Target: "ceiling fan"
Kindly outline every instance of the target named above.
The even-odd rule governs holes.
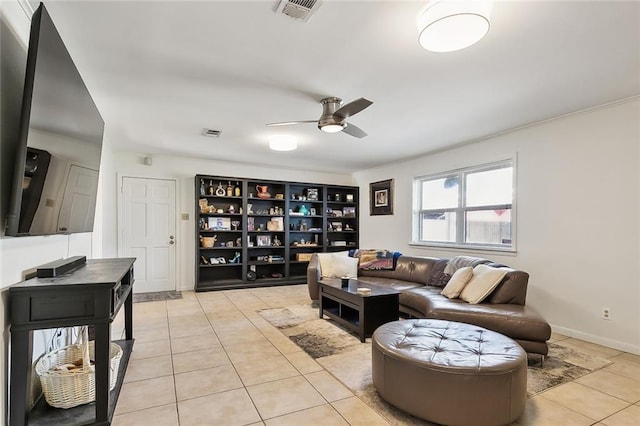
[[[346,122],[347,118],[360,112],[374,103],[364,98],[360,98],[342,106],[342,99],[335,97],[328,97],[321,100],[323,111],[319,120],[290,121],[288,122],[270,123],[266,126],[282,126],[309,123],[317,123],[318,128],[323,131],[329,133],[336,133],[342,131],[352,136],[362,138],[368,135],[363,130],[356,126]]]

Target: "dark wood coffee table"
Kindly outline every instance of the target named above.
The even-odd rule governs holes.
[[[366,337],[370,337],[375,329],[381,325],[399,319],[399,291],[391,288],[361,282],[356,279],[350,279],[348,286],[342,287],[341,279],[332,279],[326,278],[319,281],[319,315],[321,319],[325,315],[339,324],[359,335],[361,342],[365,341]],[[365,287],[371,289],[371,295],[362,295],[357,293],[357,288]]]

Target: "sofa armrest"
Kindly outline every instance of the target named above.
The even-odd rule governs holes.
[[[309,295],[311,299],[315,301],[319,299],[319,291],[318,282],[321,278],[321,273],[318,255],[314,253],[311,257],[307,269],[307,280]]]

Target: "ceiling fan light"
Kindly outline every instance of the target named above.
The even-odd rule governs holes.
[[[487,0],[431,0],[419,14],[417,20],[418,39],[421,46],[427,50],[435,52],[453,52],[471,46],[483,38],[488,32],[490,25],[491,1]]]
[[[336,124],[328,124],[320,127],[321,130],[327,133],[336,133],[341,131],[344,129],[344,125]]]
[[[297,149],[297,141],[294,137],[286,135],[278,135],[272,136],[269,140],[269,146],[271,150],[278,151],[291,151]]]

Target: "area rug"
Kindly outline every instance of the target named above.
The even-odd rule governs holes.
[[[133,296],[133,303],[139,303],[157,301],[161,301],[178,299],[182,299],[182,293],[178,291],[162,291],[160,292],[134,293]]]
[[[358,337],[329,320],[319,318],[317,307],[307,304],[258,311],[260,315],[277,328],[371,407],[393,424],[402,425],[425,425],[425,421],[406,414],[380,399],[372,384],[371,373],[371,344],[369,338],[365,343],[361,343]],[[539,357],[532,357],[529,362],[528,371],[528,397],[533,396],[550,388],[570,381],[611,364],[609,360],[590,355],[565,346],[559,342],[549,344],[549,353],[541,367]]]

